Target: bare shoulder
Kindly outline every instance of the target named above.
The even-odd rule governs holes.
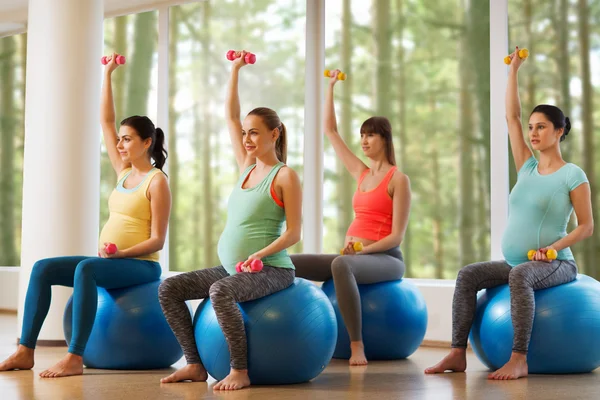
[[[150,183],[148,187],[148,198],[151,198],[153,194],[157,195],[161,193],[169,193],[170,191],[168,180],[164,172],[160,172],[155,174]]]
[[[391,181],[396,185],[405,185],[410,186],[410,178],[404,173],[398,170],[396,170],[393,175]]]
[[[396,170],[391,178],[389,186],[389,190],[392,195],[397,191],[404,192],[410,192],[410,180],[408,176],[404,173],[398,170]]]
[[[280,185],[292,184],[300,181],[299,177],[296,171],[288,166],[284,165],[277,174],[275,178],[275,184]]]

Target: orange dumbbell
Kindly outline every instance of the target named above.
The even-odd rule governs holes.
[[[525,59],[528,57],[529,53],[528,49],[520,49],[518,53],[519,58],[524,59]],[[511,63],[511,59],[510,56],[506,56],[504,59],[504,63],[508,65]]]
[[[353,248],[355,252],[359,252],[362,251],[364,246],[363,246],[362,242],[354,242],[353,244]],[[340,252],[341,255],[344,255],[344,250],[346,249],[342,249]]]
[[[546,257],[550,260],[555,260],[557,257],[557,251],[554,249],[548,249],[546,253]],[[537,251],[535,250],[530,250],[527,255],[529,260],[532,260]]]
[[[337,76],[338,80],[342,80],[342,81],[346,79],[346,74],[340,71]],[[328,78],[334,77],[331,74],[332,71],[331,71],[327,69],[324,72],[324,76]]]

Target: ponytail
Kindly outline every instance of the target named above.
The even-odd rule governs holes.
[[[287,160],[287,134],[285,125],[282,122],[279,128],[280,134],[276,143],[276,152],[278,160],[285,164]]]
[[[155,137],[153,143],[151,147],[151,156],[154,161],[154,166],[162,171],[163,166],[164,167],[168,154],[168,153],[164,147],[165,136],[163,130],[160,128],[156,128],[155,132]]]

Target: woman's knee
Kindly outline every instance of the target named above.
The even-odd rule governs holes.
[[[225,284],[220,280],[211,285],[209,289],[209,296],[213,304],[226,298],[232,297],[231,295],[229,286]]]
[[[43,259],[37,261],[33,266],[30,278],[32,280],[36,279],[37,280],[44,280],[48,277],[53,273],[53,264],[50,259]]]
[[[74,277],[75,281],[83,280],[88,279],[94,279],[94,259],[90,258],[82,261],[78,263],[76,268]]]
[[[351,273],[351,267],[348,261],[348,257],[352,256],[338,256],[333,260],[331,264],[331,268],[332,274],[334,279],[345,276]]]
[[[178,277],[174,276],[165,279],[159,286],[158,291],[158,297],[161,304],[166,300],[171,299],[176,299],[178,291],[177,289],[179,285],[178,286],[176,279]]]
[[[521,286],[525,285],[525,286],[529,285],[529,279],[531,275],[529,270],[533,267],[529,263],[525,263],[519,265],[512,268],[509,274],[509,287]]]
[[[456,287],[462,286],[466,286],[468,287],[472,286],[477,287],[478,283],[477,275],[482,267],[481,263],[474,263],[465,266],[459,270],[456,281]]]

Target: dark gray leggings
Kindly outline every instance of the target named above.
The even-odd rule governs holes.
[[[452,316],[453,320],[452,347],[459,348],[466,348],[468,336],[476,313],[477,292],[482,289],[493,287],[508,283],[510,288],[511,310],[511,315],[514,331],[513,352],[527,353],[532,329],[535,309],[534,290],[538,290],[552,287],[572,281],[576,278],[578,270],[574,261],[563,261],[555,260],[550,263],[535,261],[524,263],[512,268],[504,261],[493,261],[470,264],[460,270],[457,278],[453,302]]]
[[[243,318],[237,303],[261,298],[289,287],[294,281],[294,269],[264,266],[262,271],[257,273],[241,273],[230,276],[222,266],[184,273],[166,279],[159,287],[159,299],[163,312],[183,351],[188,364],[201,364],[201,360],[197,349],[191,317],[185,301],[210,297],[217,319],[227,341],[231,356],[231,367],[235,369],[247,369],[247,344]]]
[[[362,318],[360,298],[357,284],[368,284],[393,280],[401,279],[405,270],[402,254],[399,248],[394,248],[382,253],[378,253],[362,255],[345,255],[305,254],[291,255],[292,261],[296,268],[296,276],[314,281],[325,281],[333,278],[339,307],[350,337],[351,341],[362,341]]]

